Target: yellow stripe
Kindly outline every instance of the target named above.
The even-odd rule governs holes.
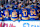
[[[38,18],[38,16],[30,16],[30,18]]]
[[[26,17],[22,17],[23,20],[28,20],[29,18],[28,17],[24,18]]]
[[[15,19],[11,18],[11,20],[16,21],[14,20],[18,20],[18,18]]]

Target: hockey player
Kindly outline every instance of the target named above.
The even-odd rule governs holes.
[[[3,10],[3,20],[5,21],[10,20],[9,15],[9,6],[7,5],[5,10]]]

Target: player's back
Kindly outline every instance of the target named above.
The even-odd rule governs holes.
[[[15,10],[11,10],[10,14],[11,16],[11,20],[16,21],[14,20],[18,20],[19,12],[19,10],[17,9],[13,9]]]
[[[24,20],[28,20],[29,19],[28,16],[28,8],[23,8],[25,9],[21,9],[19,12],[20,15],[21,13],[22,18],[20,19]]]
[[[30,20],[38,20],[39,18],[38,19],[38,14],[37,9],[33,8],[34,9],[30,9]]]
[[[5,10],[7,9],[3,10],[3,20],[5,21],[10,20],[9,15],[9,9]]]

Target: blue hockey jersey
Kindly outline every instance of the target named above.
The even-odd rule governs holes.
[[[29,11],[30,15],[30,20],[35,20],[39,19],[37,13],[38,15],[38,12],[36,8],[30,9],[30,13]]]
[[[7,10],[3,10],[3,20],[5,21],[10,20],[9,15],[9,9],[5,9]]]
[[[18,20],[19,14],[19,10],[17,9],[12,10],[10,11],[11,19],[11,20],[15,21],[13,20]]]
[[[29,12],[28,8],[23,8],[25,9],[21,9],[19,12],[19,18],[23,20],[28,20],[29,18],[28,19]]]

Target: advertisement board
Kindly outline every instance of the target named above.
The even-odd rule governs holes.
[[[0,27],[40,27],[40,21],[19,21],[21,22],[15,21],[16,22],[10,21],[0,21]]]

